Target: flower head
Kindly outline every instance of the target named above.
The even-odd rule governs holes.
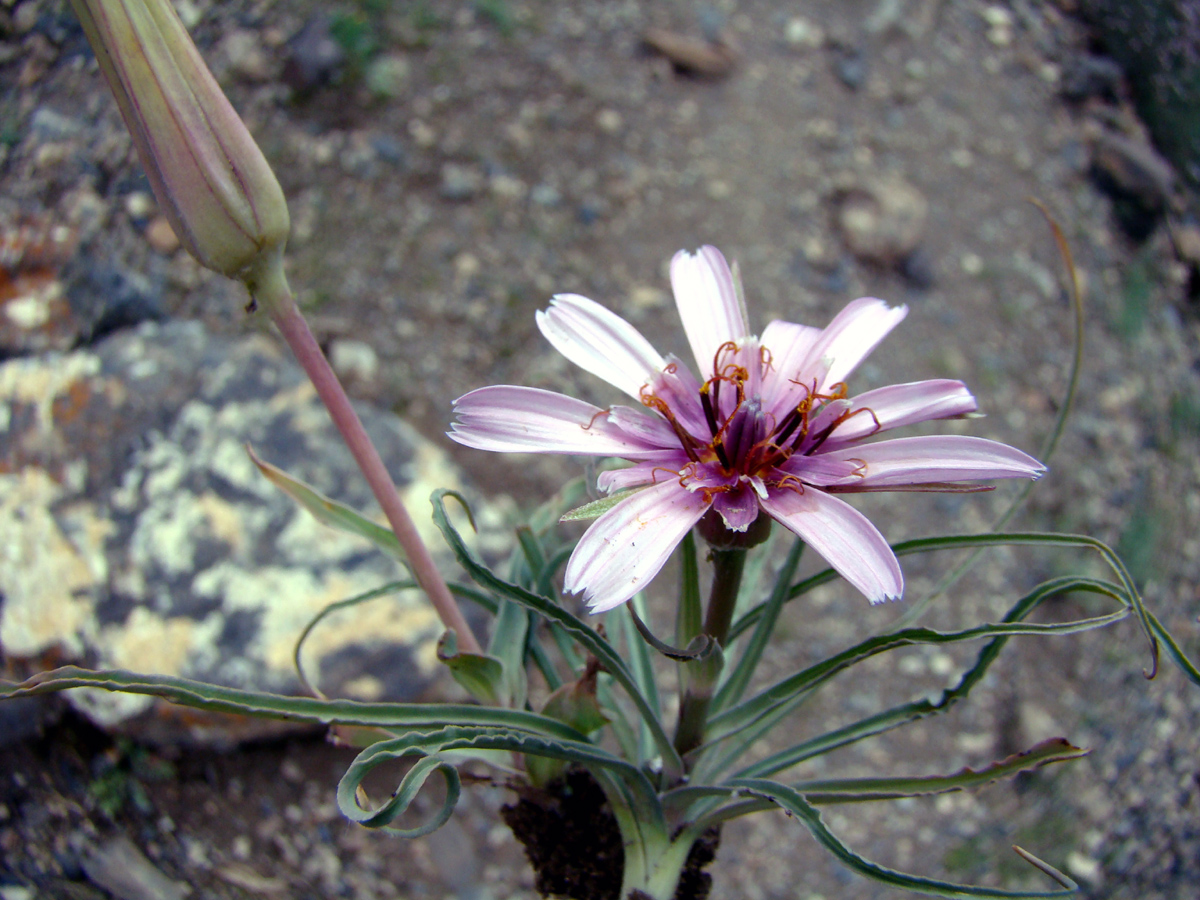
[[[568,359],[633,397],[643,409],[617,405],[606,409],[550,391],[514,386],[483,387],[458,399],[450,437],[466,446],[493,451],[602,455],[624,458],[633,465],[600,474],[599,487],[608,493],[638,488],[593,522],[570,557],[564,578],[568,592],[581,592],[593,613],[610,609],[628,600],[657,574],[677,543],[699,522],[710,543],[732,545],[767,516],[795,532],[873,603],[902,596],[903,577],[895,555],[873,523],[836,494],[884,490],[942,490],[981,480],[1040,477],[1046,470],[1037,460],[1005,444],[968,436],[910,437],[863,443],[892,428],[974,413],[977,401],[960,381],[934,380],[892,385],[849,397],[845,380],[908,312],[868,297],[851,302],[823,329],[780,321],[770,322],[758,338],[750,332],[732,273],[718,249],[706,246],[694,254],[681,250],[671,262],[671,281],[676,303],[700,373],[699,379],[677,358],[661,356],[631,324],[593,301],[578,295],[557,295],[536,320],[545,338]]]

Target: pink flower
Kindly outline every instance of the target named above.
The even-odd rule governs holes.
[[[943,490],[978,480],[1040,477],[1046,470],[1037,460],[1005,444],[968,436],[905,437],[865,444],[864,440],[893,428],[975,412],[977,403],[961,381],[935,380],[893,385],[848,397],[844,381],[908,312],[867,297],[850,302],[825,329],[778,321],[770,322],[759,338],[751,334],[731,271],[719,250],[707,245],[694,254],[681,250],[671,262],[671,281],[678,309],[703,382],[676,358],[660,356],[632,324],[579,294],[557,295],[536,320],[544,336],[562,355],[636,399],[645,409],[617,406],[606,409],[555,392],[505,385],[481,388],[458,399],[450,437],[467,446],[491,451],[578,454],[621,457],[633,465],[600,474],[599,487],[607,493],[639,488],[597,519],[580,540],[565,569],[565,590],[582,593],[592,613],[608,610],[628,600],[657,574],[678,542],[703,519],[705,537],[721,532],[734,543],[764,514],[792,530],[873,603],[901,597],[904,577],[887,541],[869,520],[835,494],[882,490]]]

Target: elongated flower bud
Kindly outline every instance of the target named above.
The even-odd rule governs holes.
[[[169,0],[71,0],[120,109],[159,202],[181,242],[204,265],[220,273],[254,283],[266,265],[277,265],[290,228],[285,197],[266,159],[208,69]]]

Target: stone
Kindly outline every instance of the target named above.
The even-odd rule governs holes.
[[[331,365],[340,378],[366,383],[374,382],[380,369],[378,355],[372,346],[364,341],[348,338],[339,338],[331,343],[329,350],[329,357]]]
[[[46,654],[95,666],[198,678],[226,685],[288,693],[301,689],[291,656],[300,631],[323,607],[404,577],[396,563],[363,541],[322,526],[259,475],[245,447],[327,495],[374,516],[373,498],[310,385],[284,347],[264,336],[216,337],[197,323],[173,322],[120,331],[86,350],[10,360],[0,365],[0,416],[6,435],[0,451],[0,642],[5,658],[32,664]],[[424,696],[438,670],[435,645],[443,629],[429,604],[416,591],[405,591],[331,616],[314,631],[303,652],[307,672],[330,696],[401,700]],[[75,691],[69,700],[100,724],[152,741],[226,743],[278,732],[278,724],[182,712],[141,695]],[[390,414],[362,406],[359,413],[432,549],[445,546],[427,513],[433,488],[462,486],[444,452]]]
[[[1139,112],[1158,148],[1188,186],[1192,210],[1200,209],[1200,68],[1195,62],[1200,51],[1200,19],[1197,15],[1194,0],[1080,0],[1080,10],[1093,27],[1103,47],[1123,68]]]
[[[868,70],[866,59],[862,53],[856,50],[845,50],[839,54],[834,63],[834,73],[844,85],[852,90],[858,90],[866,81]]]
[[[896,266],[917,249],[923,237],[928,211],[928,201],[914,186],[895,176],[861,181],[842,192],[838,203],[837,222],[848,247],[855,256],[865,261],[886,266]]]
[[[403,54],[398,53],[382,54],[370,61],[364,75],[364,82],[372,94],[382,99],[394,99],[401,96],[409,79],[410,67],[408,60]]]
[[[334,38],[330,29],[330,19],[325,15],[316,15],[308,19],[286,46],[287,51],[282,74],[283,80],[293,91],[302,96],[309,94],[334,81],[346,61],[342,46]]]
[[[160,215],[153,218],[147,225],[144,233],[147,241],[154,250],[163,255],[170,255],[180,248],[180,242],[169,221],[165,216]]]
[[[250,82],[266,82],[274,76],[274,64],[260,37],[256,32],[246,29],[234,29],[224,36],[217,48],[217,59],[223,63],[226,70],[239,79]]]
[[[442,167],[441,176],[440,195],[445,199],[453,201],[462,201],[471,199],[479,193],[484,184],[484,176],[478,167],[454,163],[447,163]]]
[[[789,19],[784,28],[784,39],[788,45],[804,49],[819,49],[824,45],[826,38],[824,30],[818,25],[809,19],[798,16]]]
[[[696,38],[652,26],[643,32],[642,39],[645,45],[665,57],[677,71],[712,77],[723,77],[730,73],[738,61],[740,55],[736,47],[725,35],[719,35],[717,40]]]
[[[192,889],[187,885],[170,879],[154,866],[128,838],[122,835],[111,839],[98,846],[83,859],[83,869],[90,881],[105,890],[118,900],[182,900],[192,894]]]

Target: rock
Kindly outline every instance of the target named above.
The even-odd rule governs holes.
[[[379,365],[378,355],[372,346],[363,341],[347,338],[339,338],[330,344],[329,353],[330,363],[339,376],[347,380],[369,383],[374,381],[378,375]]]
[[[826,37],[823,28],[806,18],[798,16],[789,19],[784,28],[784,39],[787,44],[803,49],[819,49],[824,45]]]
[[[364,82],[372,94],[382,99],[394,99],[402,95],[409,78],[410,66],[406,57],[399,53],[382,54],[371,60],[366,69],[364,76]]]
[[[153,196],[149,191],[135,190],[126,195],[123,204],[126,213],[134,222],[148,220],[156,211],[156,204]]]
[[[171,880],[155,867],[128,838],[122,835],[100,845],[84,858],[83,868],[89,880],[119,900],[182,900],[193,892],[186,884]]]
[[[923,238],[928,208],[927,200],[915,187],[900,179],[892,177],[865,181],[843,192],[838,201],[837,221],[847,245],[856,257],[872,263],[887,266],[896,266],[915,251]]]
[[[287,52],[282,75],[284,82],[299,95],[306,95],[334,81],[345,61],[345,55],[341,46],[334,38],[330,30],[330,19],[324,15],[316,15],[309,19],[287,44]]]
[[[852,90],[858,90],[866,80],[867,74],[867,64],[864,55],[857,50],[847,49],[839,53],[834,63],[834,73],[844,85]]]
[[[70,346],[90,343],[120,329],[133,327],[143,322],[160,322],[168,318],[148,280],[139,273],[130,272],[113,264],[95,260],[89,255],[83,255],[70,263],[65,270],[66,289],[77,339]]]
[[[76,342],[83,327],[68,300],[63,278],[65,266],[75,253],[77,245],[77,232],[70,227],[44,220],[16,225],[0,225],[0,357],[72,347]]]
[[[1118,63],[1110,57],[1091,54],[1084,54],[1070,61],[1062,72],[1060,91],[1063,97],[1069,101],[1079,103],[1094,97],[1109,101],[1116,101],[1122,92],[1123,72]]]
[[[163,255],[170,255],[180,248],[180,242],[169,221],[165,216],[159,215],[152,219],[147,225],[144,233],[147,241],[154,250]]]
[[[234,29],[224,36],[217,48],[218,66],[241,80],[251,82],[266,82],[274,76],[274,64],[257,32],[246,29]]]
[[[1124,231],[1135,240],[1144,240],[1153,231],[1174,193],[1176,181],[1173,168],[1150,144],[1103,127],[1093,127],[1089,135],[1091,174],[1097,185],[1114,200],[1114,215]]]
[[[718,77],[729,75],[738,60],[739,54],[732,41],[723,35],[717,41],[695,38],[659,28],[650,28],[642,33],[642,41],[650,48],[668,59],[677,71],[691,74]]]
[[[623,124],[623,120],[619,112],[612,109],[606,108],[597,113],[595,121],[598,129],[605,134],[616,134],[621,131]]]
[[[60,113],[46,106],[36,108],[30,117],[28,126],[30,131],[40,142],[51,141],[62,141],[79,135],[83,130],[83,126],[77,119]]]
[[[484,176],[478,167],[453,163],[446,163],[441,169],[441,182],[439,193],[445,199],[453,201],[462,201],[471,199],[479,193],[484,184]]]
[[[320,525],[268,483],[253,467],[244,448],[249,443],[262,458],[356,509],[375,510],[369,490],[302,373],[282,347],[262,336],[212,337],[197,323],[176,322],[119,332],[86,351],[12,360],[0,366],[0,415],[9,424],[0,454],[0,642],[5,658],[33,660],[55,648],[66,657],[101,667],[171,674],[278,692],[300,689],[290,656],[301,629],[325,606],[403,577],[396,564],[364,542]],[[437,669],[435,646],[442,629],[432,609],[417,593],[409,590],[332,617],[317,628],[305,649],[306,670],[329,694],[372,699],[410,699],[425,693]],[[227,742],[278,732],[278,724],[181,712],[142,696],[73,691],[69,700],[103,726],[117,726],[146,740]],[[460,484],[445,454],[391,415],[363,407],[360,414],[431,547],[444,546],[426,511],[432,488]]]
[[[1093,26],[1105,49],[1124,69],[1140,114],[1161,153],[1174,167],[1189,187],[1193,210],[1200,208],[1200,67],[1195,63],[1200,51],[1200,19],[1197,15],[1194,0],[1080,0],[1080,10]]]
[[[1006,47],[1012,43],[1014,22],[1012,14],[1006,7],[996,4],[985,6],[981,14],[988,28],[987,38],[990,43],[998,47]]]
[[[561,194],[554,186],[543,183],[534,186],[530,193],[530,199],[535,205],[548,208],[556,206],[561,202]]]

